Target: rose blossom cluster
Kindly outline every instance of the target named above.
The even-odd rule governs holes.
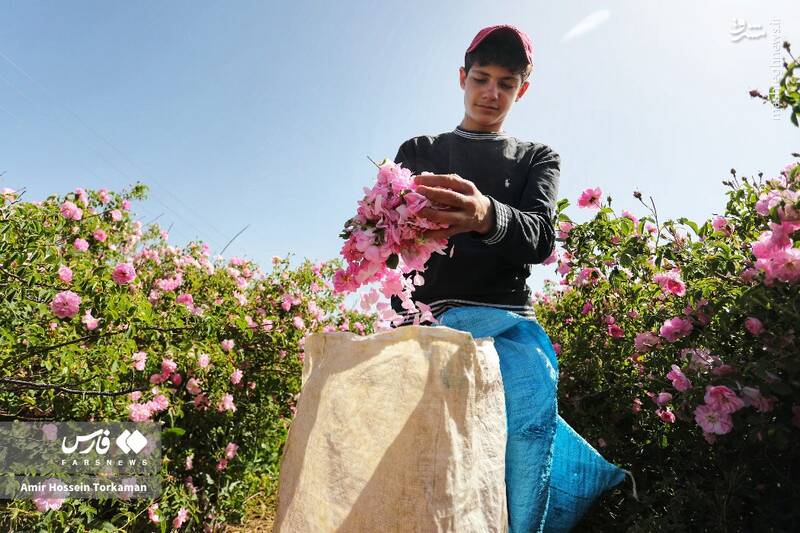
[[[347,240],[340,251],[349,266],[336,272],[334,278],[334,288],[339,293],[351,293],[370,283],[379,282],[381,293],[387,298],[397,296],[401,299],[403,308],[415,314],[415,324],[424,319],[431,319],[430,310],[423,304],[415,304],[411,299],[413,288],[424,283],[424,279],[419,273],[423,272],[427,261],[434,252],[443,254],[448,240],[427,240],[423,234],[427,230],[444,228],[448,226],[429,221],[418,214],[421,210],[430,205],[426,197],[416,192],[416,186],[410,170],[390,161],[384,161],[379,167],[376,184],[371,188],[364,187],[365,197],[358,202],[357,215],[347,222],[341,236]],[[381,319],[397,324],[403,321],[402,317],[393,311],[385,301],[377,304]],[[412,271],[418,272],[412,279],[403,275]],[[369,298],[374,300],[377,293],[373,291]]]
[[[710,384],[705,386],[704,402],[696,407],[693,412],[695,421],[702,430],[707,441],[713,443],[716,435],[728,434],[735,427],[731,414],[745,407],[752,407],[762,414],[771,411],[776,401],[775,397],[764,397],[758,388],[746,386],[740,388],[739,394],[727,386]],[[681,351],[682,356],[689,359],[688,368],[696,372],[703,372],[709,370],[716,376],[724,376],[735,372],[732,367],[723,363],[719,358],[703,348],[687,348]],[[693,386],[692,382],[678,365],[673,364],[666,376],[675,390],[681,393],[689,391]],[[672,393],[662,392],[651,396],[657,405],[662,406],[672,400]],[[660,409],[655,412],[665,421],[674,422],[665,418]]]
[[[169,398],[156,387],[150,391],[154,398],[144,403],[138,403],[142,396],[141,391],[135,391],[129,394],[129,398],[133,401],[127,406],[130,412],[129,417],[132,422],[142,422],[150,420],[153,415],[159,412],[164,411],[169,407]]]
[[[685,295],[686,291],[685,285],[680,276],[680,269],[676,268],[665,272],[656,273],[653,277],[653,281],[661,287],[663,293],[668,295],[671,294],[679,296]]]
[[[777,187],[761,194],[755,208],[760,215],[767,217],[776,215],[780,222],[769,221],[769,230],[762,232],[757,241],[750,246],[756,259],[755,268],[765,273],[764,284],[769,287],[776,281],[793,284],[800,282],[800,249],[794,247],[793,234],[800,229],[800,209],[796,206],[800,200],[800,194],[797,190],[797,184],[791,176],[799,164],[793,164],[785,168],[781,179],[774,181]]]
[[[732,414],[745,406],[743,400],[738,397],[735,392],[728,387],[721,385],[713,386],[708,384],[704,397],[704,404],[699,405],[694,412],[695,416],[695,420],[705,433],[712,434],[725,434],[731,431],[733,427]]]

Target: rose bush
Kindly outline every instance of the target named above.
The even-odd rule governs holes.
[[[62,197],[52,196],[40,202],[23,202],[24,191],[2,190],[0,209],[0,420],[154,420],[162,423],[163,493],[157,500],[73,500],[45,495],[34,500],[0,501],[0,527],[5,530],[120,530],[212,529],[241,520],[247,499],[259,492],[274,494],[281,450],[299,388],[304,338],[313,331],[347,330],[362,334],[373,332],[372,316],[347,310],[333,289],[332,278],[341,262],[314,264],[308,261],[293,269],[286,258],[274,258],[272,271],[266,274],[248,259],[209,257],[208,246],[194,241],[183,248],[167,245],[168,234],[156,225],[145,227],[131,216],[131,201],[145,197],[146,187],[139,184],[123,194],[79,189]]]
[[[796,444],[800,431],[800,345],[797,340],[800,306],[800,166],[795,161],[770,177],[741,177],[732,169],[725,212],[700,224],[687,219],[661,220],[654,202],[634,193],[646,210],[641,218],[626,210],[616,213],[597,187],[585,190],[578,200],[579,208],[598,210],[592,220],[578,225],[565,214],[569,201],[559,202],[559,248],[550,259],[561,278],[536,295],[537,316],[552,338],[560,358],[559,400],[561,415],[608,459],[634,472],[638,487],[639,501],[616,489],[602,497],[580,525],[586,531],[792,531],[800,513],[794,501],[800,490],[800,449]],[[791,77],[797,62],[788,65],[783,89],[769,94],[796,95],[797,79]]]

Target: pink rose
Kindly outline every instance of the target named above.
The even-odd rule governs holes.
[[[155,412],[159,412],[163,411],[167,409],[169,405],[169,400],[165,395],[161,394],[157,394],[153,399],[145,404],[150,411]]]
[[[81,320],[89,331],[93,330],[97,328],[99,323],[99,319],[92,316],[91,309],[87,309]]]
[[[660,344],[660,339],[657,335],[653,333],[648,331],[637,334],[634,340],[634,344],[636,351],[644,353],[657,346]]]
[[[88,201],[88,197],[86,192],[84,188],[78,187],[75,190],[75,194],[77,195],[77,199],[85,206],[87,206],[89,202]]]
[[[670,402],[672,400],[673,396],[668,392],[661,392],[656,396],[655,401],[657,405],[663,405]]]
[[[159,507],[158,503],[154,503],[147,508],[148,517],[152,524],[159,523],[160,519],[159,515],[157,513]]]
[[[188,392],[193,395],[198,395],[201,391],[199,384],[196,378],[192,377],[187,381],[186,388]]]
[[[589,284],[595,285],[599,282],[601,278],[601,274],[598,268],[594,267],[586,267],[581,270],[578,274],[575,279],[575,284],[578,286],[583,286]]]
[[[135,370],[142,371],[144,370],[147,357],[145,352],[140,351],[132,354],[132,358],[134,362],[133,366]]]
[[[132,264],[128,263],[119,263],[114,269],[112,273],[112,277],[115,282],[119,285],[123,285],[128,284],[134,280],[136,276],[135,270]]]
[[[632,403],[631,410],[633,414],[639,413],[641,410],[642,405],[642,401],[638,398],[635,398]]]
[[[194,396],[193,403],[196,408],[200,410],[205,410],[209,408],[209,403],[207,395],[203,393]]]
[[[713,409],[722,413],[729,414],[735,412],[744,407],[744,402],[729,388],[725,386],[712,386],[708,385],[703,399],[707,405]]]
[[[240,383],[242,378],[243,374],[241,370],[237,368],[233,372],[230,377],[230,382],[235,385]]]
[[[181,507],[172,522],[173,529],[180,529],[187,519],[188,515],[188,511],[183,507]]]
[[[232,394],[226,393],[222,397],[218,403],[217,408],[219,412],[228,411],[234,412],[237,410],[234,401]]]
[[[665,321],[659,330],[660,335],[670,342],[675,342],[681,338],[687,336],[692,332],[693,328],[690,320],[679,317],[675,317]]]
[[[659,273],[654,275],[653,279],[661,288],[663,293],[668,294],[673,294],[679,296],[684,296],[686,292],[685,283],[681,280],[679,271],[675,270],[670,270],[670,271]]]
[[[546,266],[556,262],[556,261],[558,257],[558,252],[555,246],[551,254],[544,260],[543,260],[541,264]]]
[[[173,373],[177,370],[177,364],[172,359],[166,358],[162,358],[161,367],[162,373],[168,376]]]
[[[567,239],[570,231],[574,228],[573,223],[566,221],[560,221],[558,224],[558,233],[557,237],[560,239]]]
[[[609,335],[613,338],[621,338],[625,335],[623,329],[616,324],[608,324],[607,329]]]
[[[691,381],[686,377],[678,366],[673,364],[671,367],[671,371],[667,373],[667,378],[671,380],[674,388],[680,392],[684,392],[689,389],[692,385]]]
[[[51,484],[56,485],[60,484],[61,480],[54,478],[50,478],[42,483],[46,486],[45,490],[36,492],[32,500],[37,509],[41,514],[50,510],[55,510],[59,509],[65,500],[69,493],[65,491],[52,490],[48,489]]]
[[[150,420],[152,413],[150,409],[146,404],[133,403],[128,406],[128,408],[130,411],[130,420],[134,422],[141,422]]]
[[[54,315],[60,318],[70,318],[78,313],[81,299],[77,294],[71,291],[61,291],[54,297],[51,303],[50,308]]]
[[[625,210],[623,210],[621,214],[622,217],[627,218],[632,221],[634,225],[638,222],[638,218],[629,211]]]
[[[201,368],[205,368],[209,366],[210,360],[209,356],[204,353],[202,353],[198,355],[198,366]]]
[[[760,335],[764,329],[762,322],[758,318],[752,317],[748,317],[744,323],[745,328],[753,335],[756,336]]]
[[[60,209],[61,215],[65,217],[66,219],[71,220],[79,221],[82,217],[82,210],[77,205],[70,201],[66,201],[61,204]]]
[[[236,454],[238,449],[238,445],[237,444],[233,442],[229,442],[226,447],[225,450],[225,456],[228,460],[233,459]]]
[[[73,244],[74,248],[79,251],[86,251],[89,247],[88,241],[84,239],[80,238],[76,238]]]
[[[191,475],[186,477],[184,481],[184,485],[192,494],[196,494],[197,490],[193,482],[192,476]]]
[[[773,408],[774,398],[765,398],[761,393],[759,389],[751,387],[743,387],[740,393],[745,405],[754,407],[758,411],[763,413],[770,412]]]
[[[67,283],[71,282],[73,278],[73,274],[70,268],[64,265],[61,265],[58,270],[58,275],[61,281]]]
[[[105,231],[101,229],[97,229],[92,234],[95,239],[100,242],[105,242],[107,238],[107,235]]]
[[[695,410],[695,422],[702,428],[704,432],[712,434],[726,434],[730,432],[733,427],[733,424],[730,415],[716,410],[708,405],[699,405]]]
[[[233,349],[235,344],[233,340],[231,339],[226,339],[222,341],[221,342],[221,348],[225,351],[229,351]]]
[[[674,423],[676,419],[675,414],[668,410],[664,410],[658,409],[657,408],[656,413],[663,422],[670,423]]]
[[[600,188],[596,187],[597,188],[588,188],[583,191],[578,200],[578,206],[582,208],[591,208],[600,209],[600,197],[602,196],[602,192]]]
[[[728,225],[728,221],[723,217],[719,216],[715,216],[712,221],[712,226],[715,231],[723,233],[729,236],[731,235],[731,231]]]

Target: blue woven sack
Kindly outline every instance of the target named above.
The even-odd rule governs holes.
[[[458,307],[447,311],[439,318],[441,325],[471,333],[473,338],[492,337],[498,354],[505,396],[507,423],[506,471],[505,475],[510,533],[569,531],[580,519],[599,494],[623,481],[626,471],[608,462],[557,414],[557,395],[558,363],[551,341],[538,322],[507,311],[489,307]]]

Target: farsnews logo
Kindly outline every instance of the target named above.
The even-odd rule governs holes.
[[[67,445],[67,437],[63,437],[61,449],[63,453],[68,454],[75,453],[81,443],[89,443],[84,449],[77,452],[79,454],[85,454],[89,453],[94,449],[99,455],[103,455],[107,453],[110,447],[109,430],[103,428],[88,434],[75,437],[74,443],[70,446]],[[147,446],[148,440],[140,431],[136,430],[132,433],[126,428],[115,440],[116,445],[127,455],[132,451],[135,455]]]
[[[132,451],[137,454],[146,446],[148,442],[146,437],[136,429],[132,434],[126,429],[117,437],[116,442],[117,446],[126,454]]]

